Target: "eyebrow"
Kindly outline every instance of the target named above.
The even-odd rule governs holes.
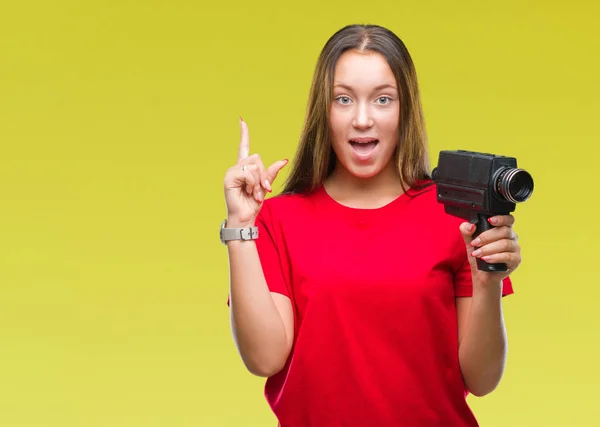
[[[397,90],[396,86],[391,84],[383,84],[374,88],[375,92],[383,89],[392,89]],[[350,86],[343,83],[339,83],[334,85],[334,89],[336,87],[340,87],[348,90],[352,90],[354,89]]]

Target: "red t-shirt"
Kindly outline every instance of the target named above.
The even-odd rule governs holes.
[[[266,380],[265,397],[283,427],[333,427],[476,426],[477,422],[466,402],[466,391],[459,366],[457,324],[455,298],[470,296],[472,292],[471,273],[459,225],[464,220],[446,214],[442,205],[437,202],[435,185],[420,191],[410,191],[380,209],[355,209],[339,204],[321,187],[310,195],[280,195],[266,200],[257,219],[259,237],[256,243],[267,283],[271,291],[289,296],[294,310],[295,328],[294,346],[284,370]],[[503,295],[513,293],[510,279],[505,279]]]

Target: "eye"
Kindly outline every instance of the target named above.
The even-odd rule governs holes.
[[[350,99],[348,96],[340,96],[335,99],[342,104],[346,104],[350,103],[351,100]]]
[[[383,97],[379,97],[377,100],[380,105],[384,105],[389,104],[392,100],[392,98],[388,96],[381,96]]]

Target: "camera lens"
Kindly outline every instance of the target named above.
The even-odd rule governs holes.
[[[495,188],[498,195],[507,200],[514,203],[518,203],[526,201],[532,194],[534,186],[533,179],[529,173],[523,169],[513,168],[504,168],[497,177]]]

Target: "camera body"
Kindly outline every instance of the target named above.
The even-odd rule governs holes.
[[[515,210],[517,204],[529,199],[533,191],[533,180],[530,174],[526,171],[517,167],[517,159],[512,157],[462,150],[445,150],[440,152],[438,165],[432,172],[432,178],[437,188],[437,200],[444,205],[445,211],[449,214],[462,218],[476,225],[476,229],[473,238],[492,227],[487,220],[493,215],[507,215]],[[486,271],[507,271],[507,266],[503,264],[490,264],[478,258],[478,269]]]

